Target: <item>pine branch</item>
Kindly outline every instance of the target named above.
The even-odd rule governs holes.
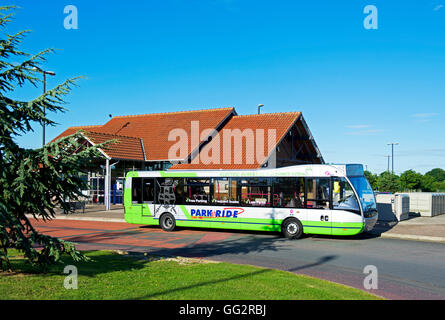
[[[58,262],[64,252],[70,255],[76,260],[84,259],[83,255],[75,249],[74,244],[56,238],[41,234],[34,228],[26,215],[30,214],[37,219],[49,220],[55,218],[55,210],[59,207],[70,210],[65,202],[65,198],[76,200],[82,196],[82,191],[89,187],[80,175],[92,169],[96,160],[104,158],[98,148],[106,148],[107,143],[89,147],[85,145],[85,138],[82,132],[57,140],[39,149],[23,149],[15,141],[17,136],[32,131],[35,124],[55,125],[48,115],[59,112],[65,112],[65,97],[76,84],[80,77],[69,79],[30,101],[25,101],[7,97],[6,93],[28,84],[35,86],[41,82],[38,76],[40,64],[45,61],[48,54],[53,53],[54,49],[46,49],[34,55],[21,51],[18,47],[29,31],[21,31],[13,35],[7,35],[0,43],[0,219],[0,268],[10,268],[7,252],[8,248],[14,247],[23,252],[25,257],[34,265],[45,268],[48,264]],[[13,15],[14,6],[0,7],[0,27],[6,28]],[[18,64],[14,64],[7,60],[14,56],[24,57],[24,61]],[[34,246],[41,246],[42,250],[36,250]]]

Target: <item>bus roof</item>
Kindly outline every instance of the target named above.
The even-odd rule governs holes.
[[[331,165],[319,164],[312,164],[308,165],[300,165],[277,168],[269,169],[245,170],[187,170],[153,171],[131,171],[127,173],[127,177],[284,177],[289,176],[304,177],[308,176],[312,177],[347,176],[363,176],[364,174],[362,165],[358,164]]]

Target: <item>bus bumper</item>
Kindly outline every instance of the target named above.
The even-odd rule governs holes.
[[[365,221],[364,232],[368,232],[372,230],[374,227],[378,219],[378,215],[373,216],[375,217],[370,218],[366,218],[364,219]]]

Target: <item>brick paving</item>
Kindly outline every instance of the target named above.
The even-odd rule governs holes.
[[[186,229],[171,233],[163,231],[157,227],[129,224],[124,222],[92,221],[60,219],[56,219],[48,222],[37,220],[32,221],[34,227],[42,233],[79,244],[78,248],[81,250],[86,249],[120,249],[140,251],[144,248],[156,248],[173,249],[185,247],[198,243],[206,242],[206,243],[222,241],[230,237],[232,233]]]
[[[421,240],[445,242],[445,214],[440,216],[430,217],[410,217],[410,219],[398,222],[378,222],[372,233],[382,237],[407,239],[410,240]],[[65,214],[58,212],[56,215],[56,220],[97,221],[99,226],[101,222],[111,222],[122,223],[126,228],[130,228],[135,225],[125,224],[123,205],[116,205],[112,206],[110,211],[105,211],[105,206],[90,205],[86,207],[85,212],[78,210],[73,213]],[[195,236],[201,235],[203,239],[200,241],[203,242],[206,238],[218,240],[219,237],[226,237],[226,234],[219,232],[209,232],[203,233],[202,229],[198,229],[189,232],[195,232]],[[165,234],[170,234],[161,231],[159,228],[154,227],[149,229],[151,233],[150,238],[155,243],[160,243],[165,241]],[[169,246],[180,240],[176,239],[171,239],[167,245]],[[67,227],[71,224],[63,224]],[[199,242],[199,239],[194,240]]]

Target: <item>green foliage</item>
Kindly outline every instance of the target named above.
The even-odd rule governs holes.
[[[441,174],[445,173],[445,170],[437,168],[428,172],[424,175],[413,170],[408,170],[402,173],[400,176],[394,175],[389,172],[384,172],[379,175],[374,174],[368,171],[365,171],[365,175],[374,190],[377,190],[381,192],[389,192],[393,193],[398,192],[419,191],[426,192],[445,192],[445,180],[439,180],[445,177]]]
[[[423,175],[412,170],[407,170],[401,174],[399,181],[400,183],[400,190],[403,191],[415,191],[420,189],[421,187]]]
[[[425,174],[425,175],[430,177],[436,182],[445,182],[445,170],[444,170],[440,168],[435,168]]]
[[[441,181],[443,182],[435,182],[434,185],[435,190],[432,191],[445,192],[445,181]]]
[[[23,252],[26,259],[34,265],[44,268],[49,264],[59,261],[62,252],[68,253],[76,260],[83,259],[83,255],[75,249],[73,244],[56,238],[41,234],[33,228],[26,214],[45,220],[53,218],[55,214],[55,208],[62,206],[65,210],[70,210],[63,200],[67,198],[75,200],[81,195],[81,190],[88,188],[78,173],[87,172],[94,160],[101,156],[96,147],[85,147],[82,143],[82,136],[80,132],[49,144],[42,148],[34,150],[21,148],[15,141],[15,137],[30,132],[34,124],[56,125],[46,115],[47,113],[64,112],[64,98],[70,91],[77,79],[70,79],[30,101],[20,101],[8,97],[15,89],[28,85],[37,86],[41,83],[39,69],[41,64],[46,60],[45,56],[54,50],[48,49],[33,55],[23,52],[18,48],[28,31],[22,31],[12,35],[2,34],[0,41],[0,207],[0,268],[11,269],[6,250],[12,246]],[[0,7],[0,30],[6,30],[15,9],[11,7]],[[21,62],[11,63],[10,59]]]
[[[377,189],[381,192],[389,192],[394,193],[400,190],[399,178],[398,176],[389,172],[383,172],[378,178],[376,183],[377,185]]]
[[[428,175],[423,175],[422,177],[421,175],[420,187],[421,191],[426,192],[431,192],[438,191],[438,184],[434,179],[434,178]]]

